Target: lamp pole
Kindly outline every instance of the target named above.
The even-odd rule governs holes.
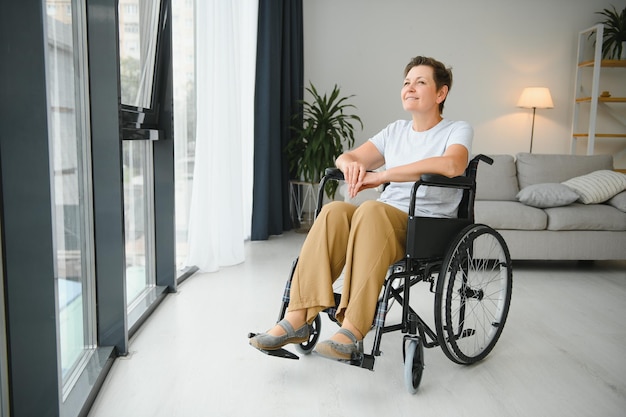
[[[523,90],[516,107],[527,108],[532,108],[533,110],[530,145],[530,153],[532,153],[533,140],[534,134],[534,127],[537,108],[553,108],[554,106],[549,89],[545,87],[528,87]]]
[[[533,113],[531,129],[530,149],[530,153],[532,153],[533,137],[534,133],[534,129],[535,117],[536,107],[533,107]]]

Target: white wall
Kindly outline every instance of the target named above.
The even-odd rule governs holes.
[[[304,0],[304,82],[312,81],[320,91],[329,91],[336,82],[345,95],[354,94],[353,102],[365,125],[356,142],[362,143],[392,121],[410,117],[401,107],[400,94],[404,67],[411,57],[418,55],[432,56],[453,68],[454,82],[443,116],[451,119],[469,121],[475,128],[474,153],[508,153],[527,152],[529,148],[532,110],[516,108],[516,103],[523,88],[529,86],[545,86],[551,88],[555,109],[537,110],[533,147],[534,153],[569,153],[578,32],[594,25],[602,17],[594,13],[614,4],[621,10],[625,0],[448,0],[428,1],[408,0]]]

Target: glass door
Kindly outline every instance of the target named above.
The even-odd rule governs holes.
[[[96,344],[94,274],[93,267],[94,261],[90,151],[89,116],[85,27],[85,0],[45,0],[46,20],[46,76],[48,112],[53,230],[55,258],[55,279],[57,295],[57,315],[59,358],[59,372],[64,395],[68,392],[94,350]]]

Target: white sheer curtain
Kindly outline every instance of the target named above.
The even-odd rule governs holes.
[[[214,271],[222,267],[244,262],[244,240],[249,238],[251,225],[254,112],[254,84],[255,74],[258,0],[201,0],[196,2],[196,55],[197,127],[194,176],[190,212],[187,265],[196,265],[202,271]]]

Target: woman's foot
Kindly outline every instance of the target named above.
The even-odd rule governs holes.
[[[274,327],[280,327],[282,330],[282,335],[276,336],[273,335],[268,332],[258,334],[251,338],[249,342],[254,348],[265,350],[276,350],[281,348],[285,345],[291,343],[303,343],[309,339],[309,327],[306,323],[297,329],[294,329],[287,319],[283,319]]]
[[[250,339],[250,344],[256,348],[266,350],[276,350],[289,343],[303,343],[309,339],[309,327],[305,320],[306,310],[297,310],[288,312],[285,317],[267,332],[258,334]]]
[[[315,348],[315,352],[329,359],[342,360],[351,360],[356,358],[361,353],[363,353],[363,344],[354,333],[346,328],[343,327],[328,340],[318,343]]]

